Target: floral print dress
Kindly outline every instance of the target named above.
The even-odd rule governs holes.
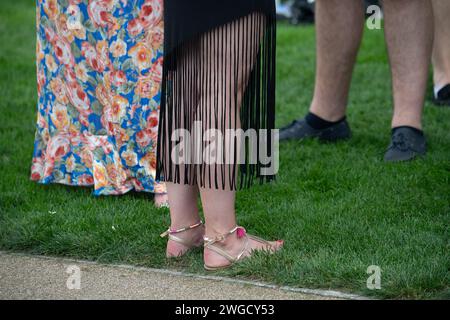
[[[132,190],[165,193],[165,184],[155,181],[157,133],[158,129],[163,52],[163,0],[37,0],[37,65],[38,109],[37,126],[31,174],[31,179],[45,184],[54,183],[81,186],[94,186],[94,195],[107,195],[122,194]]]

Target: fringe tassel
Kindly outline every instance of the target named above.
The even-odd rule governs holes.
[[[190,39],[165,54],[158,142],[157,179],[180,184],[198,185],[201,187],[228,190],[235,190],[251,186],[255,179],[261,182],[272,180],[274,176],[261,175],[263,165],[257,156],[263,143],[270,156],[273,152],[271,143],[270,132],[275,126],[275,84],[276,22],[275,14],[268,14],[254,12]],[[245,132],[249,129],[256,129],[256,145],[247,140],[242,144],[236,139],[228,140],[224,138],[227,129],[240,129]],[[209,152],[204,152],[209,146],[215,146],[215,156],[223,161],[208,162]],[[189,132],[191,139],[173,139],[175,132]],[[172,155],[177,146],[182,148],[181,152],[176,154],[181,159],[188,160],[174,163]],[[210,129],[215,129],[222,133],[222,139],[218,139],[219,135],[208,136],[206,132]],[[268,129],[266,140],[260,138],[259,129]],[[240,152],[245,160],[238,163]],[[205,137],[211,139],[205,143]],[[201,149],[203,153],[194,152]]]

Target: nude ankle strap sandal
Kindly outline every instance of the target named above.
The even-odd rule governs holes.
[[[169,229],[161,234],[160,237],[164,238],[164,237],[168,236],[168,239],[174,241],[183,245],[189,248],[192,248],[201,246],[196,243],[192,240],[188,240],[182,239],[174,235],[180,233],[199,227],[203,225],[202,221],[198,222],[198,223],[178,229],[173,229],[169,228]]]
[[[250,239],[264,244],[268,248],[272,248],[272,244],[265,240],[255,236],[247,234],[245,228],[239,226],[235,226],[232,230],[224,234],[219,235],[213,238],[204,237],[204,247],[215,252],[228,260],[231,263],[228,265],[218,267],[214,267],[204,264],[204,268],[209,271],[215,271],[228,268],[245,258],[244,254],[247,252],[249,244]],[[238,254],[234,256],[217,246],[217,242],[222,242],[229,236],[236,232],[238,239],[245,237],[245,241],[243,247]],[[267,252],[273,253],[274,250],[267,249]]]

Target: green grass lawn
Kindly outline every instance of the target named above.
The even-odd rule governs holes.
[[[239,223],[255,234],[270,238],[282,238],[286,240],[285,250],[274,256],[259,255],[219,274],[299,287],[330,288],[384,298],[449,298],[450,146],[450,109],[438,108],[427,103],[425,110],[425,129],[429,143],[429,152],[425,159],[403,164],[384,164],[381,158],[389,140],[391,109],[390,77],[382,31],[367,31],[354,76],[348,117],[355,136],[348,142],[331,145],[314,142],[282,144],[281,149],[281,165],[278,180],[274,184],[259,186],[239,193],[237,207]],[[29,180],[36,116],[35,55],[35,8],[33,0],[2,1],[0,12],[0,249],[40,254],[65,256],[111,263],[123,263],[204,273],[200,250],[171,263],[164,258],[165,241],[158,236],[169,223],[168,211],[154,209],[149,194],[130,194],[120,197],[95,198],[89,189],[38,185]],[[278,126],[304,114],[312,97],[315,56],[313,27],[280,26],[278,41]],[[371,291],[366,288],[367,269],[372,264],[382,268],[382,290]]]

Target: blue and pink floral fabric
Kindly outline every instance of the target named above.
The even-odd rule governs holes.
[[[94,195],[122,194],[131,190],[165,193],[165,185],[155,181],[157,139],[163,52],[163,0],[37,0],[37,69],[38,91],[38,118],[31,178],[41,183],[58,183],[81,186],[94,186]]]

